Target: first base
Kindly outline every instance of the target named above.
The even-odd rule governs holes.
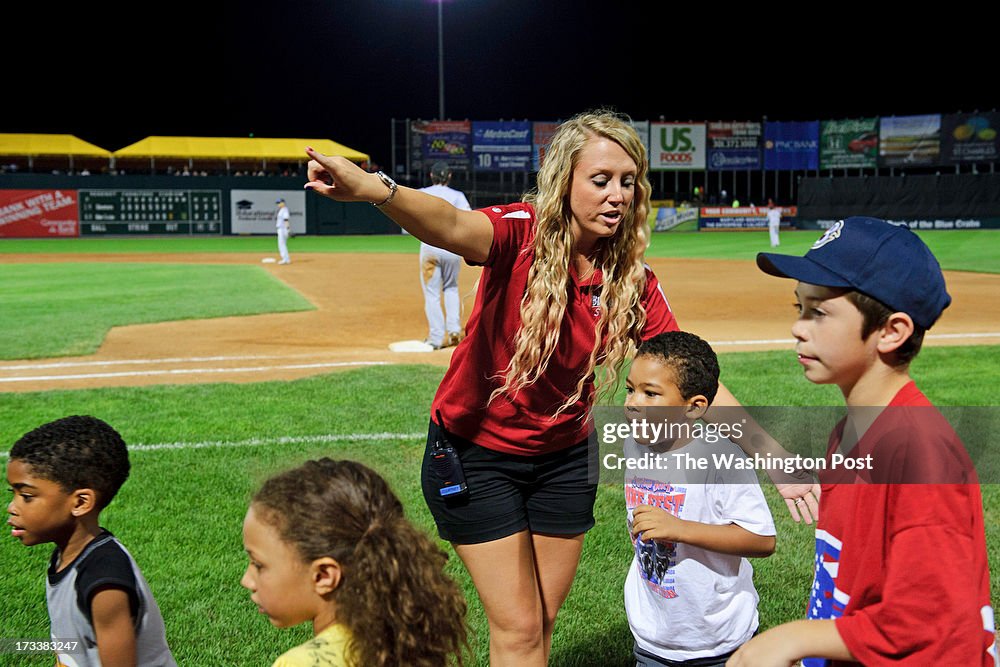
[[[396,352],[429,352],[434,351],[434,348],[430,345],[422,341],[416,340],[405,340],[403,341],[397,341],[389,344],[389,350]]]
[[[264,263],[275,263],[277,260],[275,258],[269,257],[264,257],[266,258],[262,258],[261,262]]]

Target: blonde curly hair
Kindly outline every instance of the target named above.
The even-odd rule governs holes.
[[[621,366],[634,351],[646,321],[646,313],[640,301],[646,283],[644,255],[649,243],[647,218],[651,192],[645,146],[627,117],[611,110],[599,109],[578,114],[561,125],[553,137],[538,175],[536,188],[522,199],[534,205],[536,216],[534,256],[520,310],[521,320],[511,361],[502,373],[503,385],[491,393],[490,402],[503,393],[512,396],[544,375],[559,339],[560,329],[569,298],[569,269],[574,243],[568,193],[580,153],[590,138],[603,137],[618,143],[636,164],[635,194],[614,236],[599,241],[595,261],[603,273],[601,288],[602,308],[595,326],[596,342],[585,371],[579,379],[573,394],[567,396],[553,416],[557,416],[580,400],[588,380],[600,363],[606,371],[590,401],[600,394],[612,394],[618,385]],[[600,343],[606,336],[606,344],[603,349]]]

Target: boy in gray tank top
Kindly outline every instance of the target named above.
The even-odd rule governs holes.
[[[116,430],[97,418],[86,416],[71,416],[45,424],[19,438],[9,453],[7,480],[15,495],[8,508],[11,535],[27,546],[53,542],[56,546],[47,572],[46,595],[57,665],[64,667],[99,667],[104,663],[139,665],[146,667],[177,667],[166,642],[163,619],[145,579],[131,555],[111,533],[99,526],[99,515],[127,478],[130,467],[126,445]]]

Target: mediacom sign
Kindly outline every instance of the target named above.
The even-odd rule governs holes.
[[[0,238],[79,237],[78,195],[76,190],[0,190]]]
[[[649,163],[651,170],[685,170],[704,170],[706,165],[706,127],[704,123],[650,123]]]

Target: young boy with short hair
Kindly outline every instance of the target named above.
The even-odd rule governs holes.
[[[769,556],[776,546],[773,519],[753,469],[712,465],[687,471],[678,459],[712,462],[714,456],[743,457],[743,452],[728,439],[691,428],[709,407],[718,390],[719,367],[715,353],[705,341],[690,333],[675,331],[654,336],[640,345],[627,377],[626,417],[632,422],[635,437],[626,439],[623,450],[627,460],[648,459],[644,468],[626,468],[625,492],[634,556],[624,588],[626,611],[635,642],[634,654],[639,667],[696,665],[700,667],[721,666],[732,652],[754,634],[758,628],[757,595],[752,579],[753,570],[747,558]],[[651,439],[642,435],[642,422],[660,430]]]
[[[12,536],[28,546],[52,542],[56,544],[47,573],[46,592],[52,639],[67,652],[57,652],[57,665],[69,667],[140,665],[144,667],[177,666],[166,643],[164,623],[148,585],[131,555],[111,533],[99,526],[99,516],[127,478],[130,470],[127,448],[119,433],[106,423],[91,416],[70,416],[44,424],[21,437],[10,450],[6,476],[14,496],[7,509]]]
[[[974,468],[958,436],[910,378],[909,363],[919,351],[924,334],[951,302],[939,264],[921,239],[909,230],[874,218],[854,217],[836,222],[802,258],[761,252],[756,263],[766,273],[799,281],[795,291],[800,316],[792,327],[798,357],[810,382],[839,386],[849,411],[831,433],[826,460],[831,463],[835,455],[871,462],[867,469],[820,472],[822,487],[816,535],[815,575],[807,619],[773,627],[740,648],[728,665],[789,665],[805,657],[804,665],[866,664],[951,665],[995,667],[997,658],[981,495]]]

